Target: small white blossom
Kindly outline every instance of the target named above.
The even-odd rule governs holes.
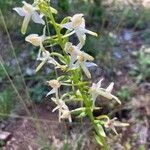
[[[82,52],[79,53],[77,57],[77,60],[75,64],[75,67],[81,67],[83,71],[88,78],[91,78],[91,75],[88,69],[88,67],[97,66],[96,64],[91,62],[86,62],[88,61],[92,61],[95,59],[93,57],[86,53],[82,51]]]
[[[69,42],[68,41],[65,45],[65,50],[69,55],[70,53],[71,59],[70,64],[70,68],[72,68],[74,63],[77,59],[77,57],[80,52],[80,48],[77,46],[76,46]]]
[[[68,107],[62,99],[52,98],[52,100],[57,106],[51,111],[53,112],[57,110],[58,108],[59,112],[59,121],[60,123],[61,119],[69,119],[69,122],[72,122],[72,120],[70,112]]]
[[[88,62],[85,61],[93,61],[94,59],[93,57],[86,53],[82,51],[79,50],[81,49],[80,45],[78,45],[76,46],[69,42],[68,43],[67,42],[65,46],[65,50],[69,55],[70,53],[71,58],[70,63],[70,69],[75,69],[79,67],[81,67],[88,78],[91,78],[91,75],[88,69],[88,67],[94,66],[98,66],[94,63]]]
[[[49,52],[45,50],[42,52],[42,55],[36,59],[42,61],[38,66],[36,69],[36,72],[38,72],[46,62],[50,64],[52,64],[56,67],[54,68],[62,68],[63,70],[64,66],[60,65],[55,59],[51,57]]]
[[[46,27],[44,27],[43,31],[43,35],[39,36],[38,34],[31,34],[26,37],[25,40],[30,43],[34,45],[35,46],[40,47],[38,55],[38,58],[40,58],[41,54],[41,52],[45,50],[44,45],[43,47],[43,43],[46,38],[45,31],[46,33]]]
[[[105,128],[109,128],[113,130],[116,135],[118,135],[118,134],[115,127],[126,127],[130,125],[127,123],[123,123],[119,121],[115,121],[117,120],[117,118],[113,118],[113,119],[106,120],[108,121],[104,123]]]
[[[44,25],[45,23],[40,14],[37,13],[37,8],[32,5],[27,3],[28,2],[23,1],[22,4],[23,2],[23,7],[17,7],[12,9],[15,10],[19,15],[24,17],[24,18],[21,30],[22,34],[25,34],[30,20],[31,18],[35,23],[42,24]]]
[[[75,14],[70,20],[72,21],[68,23],[62,25],[62,28],[65,28],[71,31],[74,31],[76,34],[81,44],[84,45],[85,43],[86,37],[86,33],[96,36],[97,36],[97,34],[89,30],[85,29],[85,19],[82,17],[85,15],[81,14]]]
[[[115,100],[120,104],[121,104],[120,100],[115,96],[111,94],[114,84],[113,82],[111,83],[110,84],[106,89],[102,88],[101,89],[101,84],[103,80],[104,79],[100,79],[100,80],[97,84],[93,83],[91,89],[90,87],[90,92],[92,96],[93,104],[94,107],[95,105],[95,103],[96,99],[99,95],[106,98],[110,100],[114,99]]]
[[[47,81],[48,85],[53,88],[52,89],[49,93],[48,91],[48,94],[45,96],[48,96],[55,93],[57,98],[58,98],[58,89],[60,88],[61,84],[58,80],[49,80],[51,81]]]

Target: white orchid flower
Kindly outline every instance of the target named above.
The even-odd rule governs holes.
[[[116,118],[112,118],[114,119],[108,119],[107,122],[104,123],[105,128],[109,128],[113,130],[116,135],[118,135],[118,134],[115,127],[126,127],[130,125],[127,123],[123,123],[119,121],[115,121],[118,119]]]
[[[37,47],[40,47],[38,55],[38,58],[40,58],[42,50],[43,51],[45,51],[45,49],[43,45],[44,40],[47,38],[46,35],[46,25],[43,30],[43,35],[39,36],[38,34],[31,34],[26,37],[25,40],[26,41],[32,44]]]
[[[81,47],[79,43],[77,46],[76,46],[69,42],[67,42],[65,46],[65,51],[69,54],[70,54],[71,57],[70,64],[69,68],[71,69],[75,69],[79,67],[81,67],[85,73],[88,78],[91,78],[91,75],[88,69],[88,67],[94,66],[98,66],[94,63],[88,62],[85,61],[93,61],[94,59],[93,57],[86,53],[82,51],[80,51]]]
[[[88,61],[92,61],[95,59],[93,57],[86,53],[82,51],[78,54],[77,59],[77,60],[74,66],[76,67],[74,68],[81,67],[83,71],[88,78],[91,78],[91,74],[88,69],[88,68],[94,66],[98,66],[96,64],[91,62],[86,62]]]
[[[61,122],[61,119],[65,119],[65,118],[69,120],[69,122],[72,122],[72,120],[70,112],[68,107],[62,99],[52,98],[52,100],[57,106],[51,111],[53,112],[57,110],[59,110],[59,122]]]
[[[23,1],[22,4],[23,2],[23,7],[17,7],[12,9],[15,10],[19,15],[24,17],[24,18],[21,30],[22,34],[25,34],[30,20],[31,19],[36,23],[45,25],[43,24],[45,24],[44,20],[43,20],[41,15],[37,13],[37,8],[32,5],[27,3],[28,2]]]
[[[68,23],[62,25],[62,28],[65,28],[71,31],[75,32],[81,44],[84,45],[85,43],[86,37],[86,33],[90,34],[94,36],[98,36],[97,35],[96,33],[89,30],[85,29],[85,19],[82,17],[85,15],[81,14],[75,14],[70,20],[72,21]]]
[[[70,68],[72,68],[74,63],[77,59],[77,57],[80,52],[80,47],[78,46],[76,46],[69,42],[68,41],[65,45],[65,50],[69,55],[70,53],[71,59],[70,64]]]
[[[49,80],[51,81],[47,81],[48,85],[53,88],[52,89],[49,93],[48,91],[48,94],[45,96],[48,96],[52,94],[55,94],[57,99],[59,99],[58,96],[58,89],[60,88],[61,84],[58,80]]]
[[[93,103],[93,107],[95,107],[95,103],[96,99],[99,95],[108,99],[108,100],[112,100],[112,99],[116,100],[119,104],[121,104],[120,100],[115,96],[111,94],[114,84],[113,82],[111,83],[110,84],[106,89],[102,88],[101,89],[101,84],[103,80],[104,79],[100,79],[100,80],[97,84],[93,83],[91,89],[90,87],[90,92],[92,96]]]
[[[93,107],[95,107],[95,103],[97,96],[98,98],[99,93],[96,91],[100,91],[99,90],[101,86],[101,84],[103,80],[103,78],[101,79],[100,80],[97,84],[93,83],[91,89],[90,87],[90,92],[92,96],[93,103]]]
[[[44,50],[41,55],[41,56],[36,59],[42,61],[38,66],[36,69],[36,72],[38,72],[46,62],[52,64],[57,68],[62,68],[63,66],[58,63],[55,59],[51,57],[49,52],[45,50]]]

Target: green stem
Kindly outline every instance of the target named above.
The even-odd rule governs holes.
[[[86,85],[79,85],[78,88],[82,96],[83,101],[86,108],[88,108],[87,111],[87,113],[94,128],[96,133],[99,137],[100,138],[103,145],[103,147],[100,147],[104,150],[108,150],[108,146],[106,140],[107,139],[98,133],[96,131],[100,130],[99,129],[97,125],[97,123],[96,125],[94,121],[95,119],[93,115],[93,113],[92,106],[93,108],[92,103],[90,97],[90,96],[85,93],[85,88],[84,86]],[[75,85],[80,83],[81,82],[80,79],[82,78],[76,78],[77,71],[76,73],[76,71],[72,71],[72,79],[76,79],[73,81]],[[81,74],[81,70],[80,69],[78,73]]]
[[[59,41],[59,45],[60,45],[62,49],[64,49],[64,45],[63,44],[61,35],[60,31],[60,27],[58,26],[57,25],[57,24],[51,11],[50,9],[49,14],[49,18],[50,18],[55,29],[56,33],[58,36]]]

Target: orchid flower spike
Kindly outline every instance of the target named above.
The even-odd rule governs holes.
[[[35,46],[40,47],[38,57],[39,59],[41,55],[41,52],[45,50],[45,47],[44,49],[43,43],[46,38],[46,25],[43,30],[43,35],[39,36],[38,34],[31,34],[26,37],[25,40],[26,41],[34,45]]]
[[[53,89],[49,92],[48,93],[46,96],[48,96],[52,94],[55,94],[56,95],[56,99],[60,99],[58,97],[58,89],[60,88],[61,84],[58,80],[49,80],[51,81],[47,81],[48,85]]]
[[[17,7],[12,9],[15,10],[19,15],[24,17],[24,18],[21,30],[22,34],[25,34],[30,20],[32,17],[32,19],[35,23],[42,24],[44,25],[45,23],[40,14],[37,13],[37,8],[32,5],[27,3],[28,2],[23,1],[22,4],[23,2],[23,7]]]
[[[111,83],[110,84],[106,89],[102,88],[101,89],[101,84],[103,80],[104,79],[100,79],[100,80],[97,84],[93,83],[91,89],[90,87],[90,92],[92,96],[93,104],[93,108],[95,105],[95,103],[96,99],[99,95],[108,99],[108,100],[112,100],[112,99],[116,100],[119,104],[121,104],[120,100],[115,96],[111,94],[114,84],[113,82]]]
[[[57,110],[58,108],[59,112],[59,122],[61,122],[61,119],[65,119],[65,118],[69,120],[69,122],[72,122],[71,114],[68,107],[62,99],[52,98],[51,98],[53,102],[57,105],[52,111],[53,112]]]
[[[71,19],[70,18],[71,22],[63,24],[62,27],[63,28],[65,28],[69,30],[74,32],[74,34],[75,32],[81,44],[84,45],[85,43],[86,37],[86,33],[93,35],[93,36],[97,36],[97,33],[93,32],[89,30],[85,29],[85,19],[82,17],[85,15],[81,14],[75,14]]]

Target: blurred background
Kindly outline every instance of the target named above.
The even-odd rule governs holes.
[[[85,16],[87,28],[98,33],[98,38],[87,36],[86,46],[82,49],[93,56],[99,67],[90,69],[93,76],[93,81],[97,82],[101,77],[105,77],[104,87],[110,82],[115,82],[114,94],[116,94],[122,102],[121,107],[109,102],[102,104],[98,101],[96,105],[103,105],[104,109],[101,113],[106,113],[113,117],[117,116],[120,121],[130,122],[130,126],[126,129],[120,130],[119,135],[115,136],[110,133],[108,142],[114,150],[146,150],[150,149],[150,0],[51,0],[51,5],[58,10],[58,14],[56,18],[58,22],[67,15],[71,16],[76,13],[83,13]],[[13,134],[14,141],[10,140],[9,144],[0,140],[0,145],[8,150],[13,145],[18,145],[14,142],[23,143],[22,147],[19,143],[18,148],[24,148],[28,143],[33,149],[39,146],[44,149],[51,147],[50,149],[73,149],[76,144],[76,149],[84,149],[87,147],[92,150],[98,148],[93,141],[88,134],[90,130],[85,131],[85,127],[84,123],[81,130],[84,135],[79,136],[81,132],[71,128],[77,128],[81,125],[75,123],[71,126],[66,123],[63,126],[61,133],[59,133],[60,126],[57,122],[57,114],[51,114],[51,110],[54,105],[46,100],[45,95],[49,90],[46,84],[46,81],[54,78],[54,71],[47,66],[42,69],[39,73],[35,74],[35,69],[38,63],[35,61],[39,49],[25,42],[25,36],[32,33],[42,34],[42,27],[31,22],[26,35],[21,35],[20,30],[22,22],[22,17],[18,16],[12,9],[22,5],[21,0],[1,0],[0,3],[0,86],[0,130],[8,131]],[[37,135],[31,124],[32,116],[37,116],[41,119],[49,120],[51,125],[49,126],[46,124],[43,132],[39,130]],[[48,130],[51,136],[49,138],[42,134]],[[61,136],[64,131],[65,141]],[[27,0],[28,3],[32,3],[32,0]],[[50,29],[52,33],[54,29]],[[31,107],[29,103],[33,103]],[[29,115],[28,111],[30,112],[31,116]]]

